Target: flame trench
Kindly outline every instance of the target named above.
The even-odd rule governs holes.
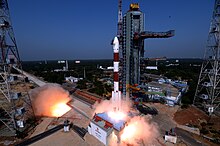
[[[40,116],[59,117],[63,115],[71,109],[67,104],[71,99],[69,96],[69,93],[60,86],[61,85],[55,84],[47,84],[43,86],[33,89],[30,94],[33,101],[33,107],[36,115],[39,116]]]
[[[60,117],[72,109],[65,103],[61,103],[63,102],[59,103],[58,103],[51,107],[51,111],[52,115],[50,116],[56,117]]]

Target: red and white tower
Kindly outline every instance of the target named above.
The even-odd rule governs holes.
[[[113,41],[113,45],[114,59],[114,63],[113,61],[114,67],[114,91],[112,91],[112,99],[114,111],[119,111],[121,107],[121,92],[119,90],[119,41],[117,37],[115,37]]]

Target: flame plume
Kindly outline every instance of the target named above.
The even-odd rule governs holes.
[[[69,96],[69,93],[63,89],[60,85],[56,84],[45,84],[47,85],[33,89],[30,94],[31,96],[33,107],[36,115],[39,116],[60,117],[67,112],[71,109],[67,104],[71,99]]]

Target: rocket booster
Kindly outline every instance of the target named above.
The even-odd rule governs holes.
[[[113,41],[113,46],[114,58],[113,62],[114,66],[114,91],[112,91],[112,99],[114,110],[120,110],[121,106],[121,92],[119,90],[119,72],[118,74],[119,70],[119,41],[117,37],[115,37]]]
[[[117,37],[115,37],[113,43],[114,61],[113,59],[114,69],[114,92],[120,91],[119,90],[119,73],[118,75],[119,67],[119,42]]]

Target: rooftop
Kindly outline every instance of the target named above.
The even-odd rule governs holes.
[[[104,112],[105,113],[99,113],[94,116],[95,118],[95,116],[107,122],[105,123],[107,124],[104,126],[108,126],[106,127],[110,126],[106,123],[111,123],[109,124],[113,125],[114,126],[112,127],[118,131],[121,131],[119,130],[123,129],[124,125],[125,125],[125,121],[123,120],[119,120],[117,121],[108,116],[108,114]]]
[[[113,124],[109,122],[106,120],[105,120],[99,116],[97,115],[99,114],[95,114],[92,120],[93,124],[94,123],[107,132],[111,131],[113,127]]]

